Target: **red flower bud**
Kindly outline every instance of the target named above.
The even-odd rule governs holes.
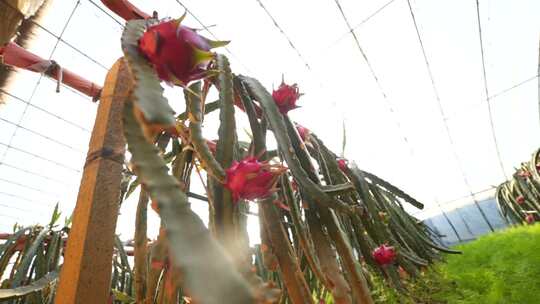
[[[380,266],[391,264],[395,261],[397,255],[395,251],[394,247],[390,246],[382,245],[378,247],[372,252],[372,256],[378,265],[382,265]]]
[[[525,218],[525,221],[529,224],[533,224],[535,222],[535,218],[533,214],[527,214]]]
[[[231,167],[226,170],[226,180],[225,187],[231,191],[235,203],[240,199],[252,200],[265,197],[271,194],[279,176],[287,169],[280,165],[272,165],[267,162],[260,162],[254,157],[247,157],[239,162],[235,161],[232,163]]]
[[[142,53],[154,66],[160,79],[178,85],[186,85],[190,81],[200,79],[207,75],[206,67],[214,56],[209,50],[214,47],[222,46],[229,42],[212,41],[200,35],[194,30],[188,27],[180,25],[182,18],[176,20],[164,21],[148,28],[139,41],[139,48]]]
[[[272,96],[279,110],[282,114],[286,114],[289,111],[298,107],[296,104],[297,101],[301,95],[298,88],[297,84],[289,85],[282,82],[278,88],[278,89],[273,91]]]
[[[337,164],[338,162],[338,166],[341,171],[345,172],[347,168],[347,160],[342,158],[340,158],[339,160],[338,158]]]
[[[525,197],[521,195],[516,198],[516,202],[520,205],[522,205],[525,201]]]
[[[308,129],[298,124],[297,123],[296,127],[299,134],[302,140],[302,141],[306,141],[306,139],[310,132]]]

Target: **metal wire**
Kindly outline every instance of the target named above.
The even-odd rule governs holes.
[[[4,207],[6,208],[13,209],[26,212],[36,213],[38,212],[34,209],[35,210],[29,209],[21,208],[14,206],[2,203],[0,203],[0,207]]]
[[[38,159],[45,161],[46,161],[59,167],[60,167],[79,173],[82,172],[79,170],[61,163],[41,156],[31,152],[15,147],[10,144],[8,144],[0,142],[0,145],[8,148],[7,150],[11,149],[31,156]],[[0,165],[4,164],[3,160],[1,163],[0,161]]]
[[[516,84],[515,84],[508,88],[504,89],[501,91],[497,93],[492,95],[484,101],[489,102],[490,102],[497,97],[504,94],[529,82],[536,79],[540,76],[539,74],[536,75],[531,77]]]
[[[44,179],[50,181],[68,186],[73,186],[76,184],[71,184],[61,180],[51,177],[32,171],[23,168],[4,162],[3,161],[2,165],[27,174],[36,176]]]
[[[68,120],[64,118],[45,109],[35,105],[1,88],[0,87],[0,92],[16,100],[25,104],[30,107],[31,107],[57,119],[62,121],[87,133],[88,133],[92,132],[90,130],[74,122]]]
[[[452,230],[456,236],[459,242],[459,243],[463,242],[462,238],[461,237],[453,223],[450,219],[447,214],[441,207],[439,203],[437,203],[441,211],[443,216],[450,226]]]
[[[54,37],[61,42],[69,47],[73,50],[86,58],[103,69],[107,71],[108,71],[109,68],[100,62],[93,58],[87,54],[63,39],[59,36],[55,34],[51,31],[42,25],[30,19],[32,23],[43,30],[50,35]]]
[[[439,206],[443,206],[462,200],[470,197],[470,193],[456,198],[454,198],[438,204]],[[490,187],[471,193],[476,196],[477,195],[491,191],[495,190],[498,187],[491,186]],[[434,209],[435,207],[431,208],[429,208],[413,213],[413,216],[419,214],[424,213],[427,211]]]
[[[280,32],[286,39],[291,48],[295,51],[297,55],[303,62],[306,68],[311,71],[312,70],[308,62],[307,61],[297,48],[289,37],[277,22],[276,20],[270,13],[262,2],[261,0],[256,0],[261,8],[262,8],[273,23],[273,24]]]
[[[19,124],[10,121],[1,117],[0,116],[0,121],[2,121],[6,123],[17,127],[35,135],[45,139],[51,142],[79,153],[84,154],[85,152],[75,147],[65,143],[52,138],[48,136],[38,132],[25,127]]]
[[[29,186],[18,182],[2,178],[3,177],[0,177],[0,181],[4,182],[18,186],[31,190],[38,192],[55,197],[56,197],[60,196],[56,193],[51,192],[41,189]]]
[[[125,25],[119,21],[112,15],[104,9],[99,5],[92,0],[86,0],[92,4],[101,11],[101,12],[109,17],[119,25],[123,28],[125,28]]]
[[[490,95],[488,89],[488,84],[486,71],[484,49],[481,23],[479,2],[480,1],[476,0],[476,7],[478,27],[479,39],[480,48],[482,64],[483,77],[485,93],[487,101],[486,103],[488,111],[491,130],[491,134],[493,139],[498,160],[499,165],[502,172],[505,178],[508,179],[508,176],[504,167],[495,130],[492,112],[491,105],[489,101]]]
[[[397,114],[387,96],[374,69],[365,52],[361,46],[359,40],[348,19],[339,1],[340,0],[334,0],[349,30],[349,31],[353,38],[357,47],[360,52],[370,71],[371,76],[373,77],[384,100],[387,105],[388,109],[394,117],[394,120],[398,129],[399,129],[402,134],[402,138],[405,143],[410,150],[411,156],[414,154],[412,147],[407,137],[404,132]]]
[[[444,120],[449,120],[454,119],[464,113],[467,113],[467,109],[468,110],[475,107],[483,105],[483,102],[487,102],[491,103],[499,97],[520,87],[534,80],[539,78],[540,74],[536,75],[528,78],[511,86],[496,93],[492,95],[491,95],[489,99],[484,99],[481,103],[477,103],[468,107],[461,109],[458,111],[446,116]]]
[[[357,29],[379,14],[385,10],[389,5],[396,1],[397,0],[391,0],[386,3],[380,7],[367,17],[355,26],[351,28],[351,29],[344,33],[337,39],[331,44],[334,45],[340,41],[344,39],[350,34],[351,34]]]
[[[48,203],[34,200],[26,197],[15,194],[4,192],[0,191],[0,195],[2,195],[15,198],[18,199],[33,203],[44,204],[52,204],[52,202]]]
[[[4,214],[0,214],[0,217],[4,217],[12,219],[18,221],[22,221],[22,218],[18,217],[16,217],[9,215]],[[6,226],[8,226],[7,224]]]

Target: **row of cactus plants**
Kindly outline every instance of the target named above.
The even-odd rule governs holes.
[[[125,106],[124,129],[131,157],[131,169],[137,177],[130,188],[142,184],[137,216],[135,251],[135,277],[136,301],[141,303],[151,297],[159,276],[167,287],[164,303],[190,301],[201,303],[312,303],[330,293],[335,303],[374,303],[370,293],[371,273],[378,273],[393,287],[404,292],[403,277],[414,277],[444,252],[455,253],[432,241],[434,235],[426,226],[405,212],[402,204],[408,203],[422,209],[422,204],[394,186],[373,174],[361,170],[352,163],[338,157],[312,132],[290,120],[287,112],[294,109],[300,96],[297,86],[283,83],[271,94],[254,78],[232,74],[227,57],[209,51],[226,43],[208,40],[180,20],[132,20],[127,23],[122,39],[125,60],[133,77],[133,92]],[[147,260],[149,250],[146,240],[146,194],[150,197],[153,209],[161,216],[162,228],[156,251],[161,253]],[[160,80],[183,87],[186,112],[176,116],[163,95]],[[251,249],[249,245],[246,220],[250,202],[258,204],[261,244]],[[203,124],[207,113],[219,109],[218,139],[212,142],[203,136]],[[190,208],[189,197],[206,200],[209,206],[209,228]],[[246,115],[251,129],[251,143],[238,141],[236,121],[237,115]],[[190,188],[194,172],[206,171],[206,195],[193,194]],[[218,102],[206,103],[207,95],[212,88],[219,92]],[[273,134],[278,149],[269,150],[266,139]],[[168,265],[158,274],[155,265]]]
[[[58,278],[59,270],[69,224],[68,218],[63,226],[57,224],[60,218],[57,205],[54,211],[50,223],[44,227],[39,225],[27,227],[14,226],[13,233],[3,233],[0,238],[4,240],[0,247],[0,302],[7,301],[6,303],[52,303],[54,286]]]
[[[37,225],[25,227],[14,225],[12,233],[4,233],[0,234],[0,278],[0,302],[15,304],[33,304],[54,303],[54,298],[60,271],[62,264],[71,223],[71,218],[65,218],[64,223],[59,223],[61,219],[61,213],[56,205],[50,221],[47,225]],[[125,244],[116,236],[115,248],[113,258],[110,303],[133,303],[134,285],[133,267],[130,265],[128,256],[133,254],[125,250]]]
[[[441,252],[456,253],[433,242],[436,237],[431,230],[404,210],[403,203],[422,208],[422,204],[393,185],[333,153],[316,134],[291,120],[287,113],[295,109],[301,95],[297,85],[282,84],[271,94],[254,78],[233,74],[226,56],[211,52],[212,48],[223,46],[226,42],[209,40],[184,24],[179,20],[129,20],[122,36],[123,61],[132,76],[132,92],[124,106],[124,133],[131,156],[131,166],[126,169],[126,191],[128,195],[140,187],[133,245],[134,264],[130,262],[121,242],[117,239],[112,271],[111,303],[312,303],[330,298],[335,303],[373,303],[374,276],[383,277],[387,285],[405,293],[404,281],[415,277],[432,262],[439,259]],[[37,303],[51,301],[67,230],[55,228],[53,220],[49,226],[25,228],[13,234],[0,250],[0,262],[12,261],[17,253],[16,263],[2,286],[17,303]],[[160,81],[183,87],[185,112],[176,116],[164,95]],[[246,226],[250,204],[257,204],[262,243],[251,248]],[[146,218],[150,201],[151,208],[159,214],[162,222],[158,238],[150,243],[147,236]],[[203,122],[211,111],[219,111],[218,139],[213,141],[203,137]],[[236,117],[246,114],[251,131],[251,142],[238,141]],[[208,201],[209,221],[208,228],[190,206],[192,199]],[[191,179],[205,176],[206,194],[192,193]],[[32,251],[14,251],[13,246],[21,237]],[[219,101],[206,102],[209,91],[218,90]],[[278,147],[267,147],[267,136],[272,134]],[[51,256],[56,259],[43,266],[42,260]],[[21,294],[23,285],[29,289]]]
[[[500,211],[507,221],[513,224],[533,224],[540,220],[540,150],[537,150],[532,156],[531,160],[523,163],[516,170],[511,179],[499,185],[496,191],[496,200]]]

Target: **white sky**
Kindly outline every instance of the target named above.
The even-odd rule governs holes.
[[[305,95],[300,100],[301,108],[290,113],[293,119],[314,131],[336,152],[340,152],[343,119],[347,130],[346,156],[361,167],[390,181],[425,203],[428,210],[421,218],[440,210],[434,206],[498,184],[505,179],[498,164],[490,126],[483,78],[475,0],[419,0],[411,2],[454,144],[450,146],[406,0],[339,0],[387,96],[385,100],[360,53],[334,0],[261,0],[300,53],[300,57],[256,0],[226,1],[192,0],[181,2],[197,17],[219,38],[232,41],[228,48],[233,55],[221,49],[231,60],[233,71],[254,76],[269,88],[279,84],[282,73],[289,82],[297,82]],[[0,108],[0,179],[0,231],[8,231],[15,221],[26,224],[47,221],[55,201],[59,201],[67,214],[74,206],[78,185],[97,105],[67,89],[55,94],[55,83],[44,78],[32,93],[40,75],[20,71],[8,91],[26,101],[33,96],[29,107],[14,98],[4,97],[6,104]],[[493,96],[537,75],[540,28],[540,0],[480,0],[480,7],[489,95]],[[494,125],[503,164],[509,174],[539,146],[538,81],[534,79],[491,100]],[[121,55],[120,44],[121,27],[87,0],[81,0],[62,38],[68,43],[108,68]],[[60,64],[97,83],[103,83],[106,70],[61,41],[52,55]],[[55,0],[41,24],[56,35],[60,34],[76,3],[72,0]],[[185,10],[174,0],[150,1],[137,0],[132,2],[149,13],[155,9],[161,17],[179,17]],[[30,50],[45,58],[50,57],[57,39],[42,30],[37,30],[37,38]],[[125,238],[129,238],[133,227],[135,203],[131,200],[123,206],[118,228]],[[167,95],[176,109],[183,110],[183,99],[177,90],[167,89]],[[64,167],[6,147],[13,135],[12,146],[57,162]],[[203,27],[189,14],[184,24],[197,28]],[[471,187],[466,188],[459,166],[463,168]],[[39,109],[40,108],[82,127],[78,128]],[[203,203],[195,202],[197,210],[205,210]],[[384,6],[381,11],[364,23],[363,21]],[[37,132],[55,141],[36,135],[26,129]],[[18,129],[4,120],[23,126]],[[453,150],[457,153],[459,165],[454,156]],[[23,170],[47,176],[41,177]],[[151,226],[158,222],[153,217]]]

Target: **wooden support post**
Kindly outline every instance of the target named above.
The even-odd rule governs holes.
[[[107,303],[109,298],[114,238],[119,206],[120,187],[125,149],[125,142],[122,130],[122,117],[124,102],[130,91],[132,83],[128,69],[123,59],[119,59],[110,70],[107,76],[90,141],[88,154],[84,169],[73,217],[73,222],[67,244],[64,263],[61,271],[59,285],[55,300],[55,304],[92,303]]]

